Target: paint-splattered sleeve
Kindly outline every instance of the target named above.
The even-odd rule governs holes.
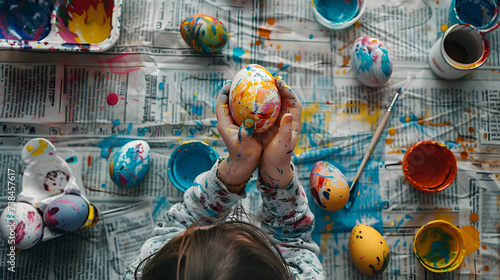
[[[258,180],[258,188],[261,193],[263,200],[262,209],[260,215],[263,229],[268,232],[281,251],[295,279],[325,279],[323,268],[318,258],[319,252],[319,246],[312,240],[311,236],[314,226],[314,216],[309,207],[305,192],[294,173],[293,181],[284,189],[277,189],[264,185],[259,177]]]
[[[150,238],[145,242],[140,251],[138,256],[132,264],[126,267],[123,279],[134,279],[134,271],[141,261],[157,251],[167,243],[174,237],[189,227],[199,218],[205,216],[215,216],[228,210],[238,203],[243,196],[247,195],[244,188],[240,194],[229,193],[224,184],[217,179],[216,172],[219,164],[215,164],[212,169],[198,176],[195,181],[193,186],[184,193],[184,201],[174,205],[169,209],[161,220],[155,227]]]

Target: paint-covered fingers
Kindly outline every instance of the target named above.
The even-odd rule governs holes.
[[[232,127],[236,126],[230,112],[228,104],[229,98],[229,93],[231,85],[231,81],[226,81],[224,85],[220,91],[216,101],[216,106],[215,111],[217,119],[217,128],[220,134],[225,134],[225,131]]]
[[[294,146],[292,142],[294,126],[293,128],[293,118],[292,114],[288,113],[281,118],[279,131],[277,135],[277,139],[276,148],[278,156],[286,155],[290,155],[294,148]]]
[[[255,127],[255,123],[254,121],[250,119],[245,119],[239,128],[238,137],[239,142],[245,141],[247,139],[251,137],[254,131]]]
[[[293,118],[294,130],[298,132],[300,129],[301,120],[302,104],[300,100],[293,90],[281,79],[277,79],[277,86],[281,96],[281,107],[280,111],[279,118],[282,118],[287,113],[291,114]]]

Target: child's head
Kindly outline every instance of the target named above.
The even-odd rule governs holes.
[[[284,279],[292,279],[283,258],[276,246],[272,245],[266,233],[259,228],[247,222],[235,221],[224,221],[208,226],[197,226],[198,222],[195,223],[184,232],[172,239],[147,261],[142,270],[142,279],[146,280],[161,279],[179,279],[202,280],[215,279],[219,280],[230,279],[271,279],[275,280]]]

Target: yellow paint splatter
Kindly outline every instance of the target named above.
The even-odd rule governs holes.
[[[328,241],[329,237],[329,235],[330,234],[327,233],[323,234],[323,240],[322,249],[322,253],[320,254],[324,255],[326,251]]]
[[[229,128],[227,129],[228,133],[232,133],[231,132]]]
[[[247,149],[247,153],[250,154],[251,153],[251,149],[249,149],[251,148]]]
[[[448,25],[446,24],[442,24],[441,27],[440,26],[442,32],[444,32],[448,29]]]
[[[396,129],[394,127],[390,127],[392,128],[389,128],[388,133],[391,135],[395,135],[396,133]]]
[[[408,116],[406,118],[405,116],[405,121],[408,122],[412,119]]]
[[[48,146],[48,142],[45,141],[41,139],[39,139],[39,143],[40,147],[36,149],[32,154],[31,152],[31,156],[37,156],[43,154],[45,150]]]
[[[466,246],[466,255],[468,255],[479,249],[480,243],[479,237],[479,233],[475,227],[473,226],[465,226],[460,228],[460,230],[464,238]]]
[[[332,224],[327,224],[326,227],[327,231],[331,231],[332,229]]]
[[[388,146],[389,145],[392,143],[393,143],[394,139],[388,138],[385,140],[385,142]]]
[[[33,146],[29,145],[26,146],[28,152],[30,152],[34,149]]]
[[[437,209],[439,210],[435,213],[434,214],[435,219],[438,220],[440,219],[443,220],[450,222],[454,221],[453,220],[456,216],[455,214],[451,216],[451,212],[449,209],[441,208],[442,209]]]
[[[301,60],[301,56],[296,56],[296,60],[299,61]]]

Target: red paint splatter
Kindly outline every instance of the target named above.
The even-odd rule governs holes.
[[[112,106],[117,104],[119,100],[118,94],[113,92],[114,93],[110,93],[107,97],[106,100],[107,104]]]

